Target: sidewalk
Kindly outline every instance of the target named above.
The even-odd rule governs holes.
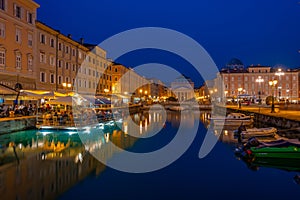
[[[300,111],[298,110],[285,109],[281,107],[282,108],[277,108],[275,109],[276,113],[271,113],[271,107],[267,107],[262,105],[260,107],[259,105],[241,106],[241,109],[238,109],[238,106],[236,105],[228,105],[225,107],[231,109],[240,110],[247,111],[253,113],[258,113],[271,116],[280,117],[292,120],[299,121],[300,121]],[[299,106],[300,108],[300,105]]]

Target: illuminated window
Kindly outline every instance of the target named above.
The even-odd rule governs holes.
[[[0,66],[3,67],[5,66],[5,56],[6,58],[5,50],[0,50]]]
[[[22,54],[18,53],[16,55],[16,69],[21,69],[22,65],[21,67],[21,55]]]

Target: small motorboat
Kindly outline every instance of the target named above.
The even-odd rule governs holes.
[[[300,141],[297,139],[281,139],[268,142],[261,142],[259,141],[255,138],[250,138],[248,142],[246,143],[242,149],[241,154],[246,157],[253,159],[263,158],[292,159],[296,159],[300,161]]]
[[[246,115],[242,113],[231,113],[224,117],[214,117],[209,119],[216,125],[239,125],[243,124],[244,125],[249,125],[253,124],[253,117],[251,116]]]
[[[275,136],[277,132],[277,128],[273,127],[261,128],[246,128],[246,126],[244,125],[240,125],[238,129],[234,131],[234,134],[242,139],[248,139],[252,137],[273,137]]]

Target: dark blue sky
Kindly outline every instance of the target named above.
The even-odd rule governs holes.
[[[150,26],[169,28],[183,33],[193,38],[205,48],[211,56],[219,68],[223,66],[233,57],[239,58],[245,65],[255,64],[268,65],[273,66],[279,64],[285,65],[290,68],[300,67],[300,55],[298,51],[300,47],[300,5],[297,0],[250,0],[246,1],[234,0],[203,0],[183,1],[153,0],[149,1],[133,0],[122,1],[102,0],[69,1],[65,0],[52,0],[50,1],[36,0],[41,6],[38,10],[38,19],[41,21],[65,34],[71,33],[74,39],[85,38],[85,42],[98,44],[107,38],[122,31],[134,28]],[[131,55],[130,59],[123,58],[119,61],[128,66],[133,66],[141,64],[145,61],[139,57],[134,59]],[[193,77],[187,70],[187,75]]]

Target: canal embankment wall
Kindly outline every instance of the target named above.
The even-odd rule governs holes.
[[[251,110],[246,108],[242,109],[227,108],[226,112],[229,113],[234,112],[238,112],[243,113],[247,115],[251,115],[250,114],[254,115],[254,119],[256,123],[262,126],[272,126],[283,129],[291,129],[300,128],[300,116],[298,119],[297,115],[295,118],[295,114],[300,111],[290,111],[288,112],[276,110],[276,113],[270,113],[270,111],[264,112],[264,110],[257,111],[255,110]]]
[[[36,122],[36,117],[34,116],[27,116],[25,117],[7,118],[0,119],[0,134],[4,134],[17,131],[25,130],[35,128]]]

